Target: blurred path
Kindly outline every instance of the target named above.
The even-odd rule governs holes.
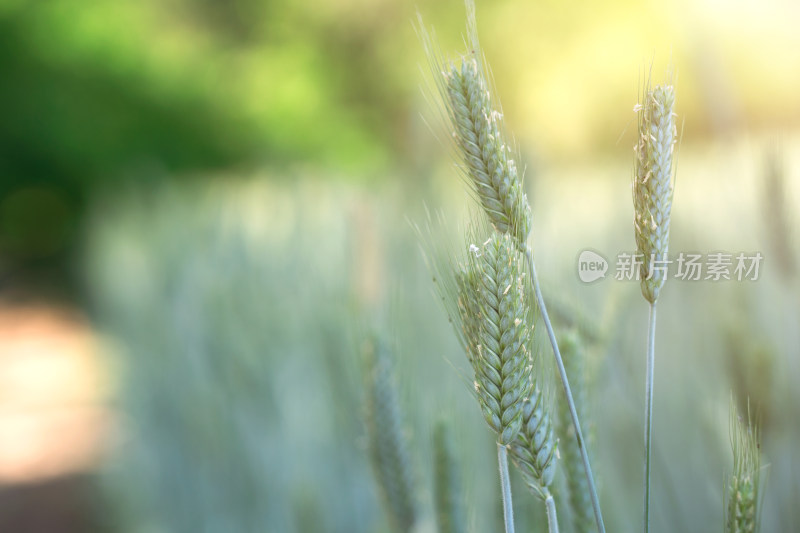
[[[90,498],[81,474],[89,472],[98,461],[110,419],[107,404],[109,381],[99,359],[94,338],[87,320],[75,310],[43,304],[11,305],[0,301],[0,531],[56,532],[87,531],[85,522]]]

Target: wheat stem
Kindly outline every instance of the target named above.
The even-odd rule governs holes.
[[[514,533],[513,508],[508,463],[508,454],[506,446],[498,443],[498,461],[500,476],[502,496],[504,522],[505,526],[505,533]]]
[[[557,517],[555,501],[552,495],[548,492],[545,502],[547,515],[548,525],[548,533],[559,533],[558,521]]]
[[[656,304],[654,300],[650,305],[646,369],[645,430],[644,428],[645,451],[645,464],[644,483],[645,487],[644,506],[644,529],[645,533],[649,532],[650,490],[651,455],[653,390],[654,380],[654,363],[655,353],[654,346],[656,319]]]
[[[605,533],[605,529],[595,484],[576,409],[566,372],[552,325],[549,318],[541,292],[532,255],[531,248],[525,247],[525,255],[531,275],[530,276],[537,304],[554,353],[558,371],[568,404],[577,442],[579,447],[590,492],[595,519],[599,533]]]

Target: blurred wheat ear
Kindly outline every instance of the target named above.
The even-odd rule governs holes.
[[[575,439],[573,426],[570,422],[566,402],[558,402],[559,410],[559,449],[565,474],[569,507],[574,529],[577,533],[587,533],[595,530],[591,506],[591,498],[588,485],[582,471],[580,452]],[[585,363],[585,350],[581,334],[576,328],[569,328],[562,334],[560,343],[562,350],[566,369],[572,383],[576,409],[582,421],[586,423],[588,419],[587,382]],[[587,436],[586,446],[591,449],[591,438]]]
[[[760,483],[761,456],[760,451],[760,438],[757,424],[753,423],[748,405],[746,419],[738,412],[735,402],[731,399],[730,414],[730,421],[731,443],[733,454],[733,471],[728,479],[725,529],[726,533],[755,533],[759,528]]]
[[[392,368],[390,353],[375,337],[364,341],[362,348],[365,366],[366,414],[366,425],[370,458],[387,513],[394,528],[403,533],[411,531],[417,521],[418,513],[414,496],[412,472],[407,442],[403,433],[403,423]]]
[[[434,498],[438,533],[466,533],[465,515],[462,503],[461,481],[458,471],[458,465],[453,452],[453,445],[450,432],[445,422],[439,422],[434,431]]]

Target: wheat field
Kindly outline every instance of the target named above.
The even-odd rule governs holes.
[[[428,205],[441,210],[452,239],[461,240],[468,196],[445,164],[420,181],[393,179],[375,190],[337,186],[309,177],[281,185],[258,175],[147,192],[106,212],[89,241],[89,270],[95,283],[95,313],[119,372],[117,405],[125,435],[103,479],[118,520],[135,530],[153,530],[390,531],[368,460],[361,343],[367,331],[378,332],[391,351],[420,531],[433,531],[433,429],[443,419],[449,427],[462,490],[461,503],[468,531],[496,530],[502,523],[490,434],[470,393],[469,367],[436,296],[413,223],[426,221]],[[796,527],[800,470],[795,451],[800,433],[796,384],[800,376],[797,270],[781,270],[780,255],[797,260],[799,251],[795,220],[773,221],[782,201],[790,218],[797,203],[800,144],[790,137],[781,141],[785,193],[768,195],[765,160],[774,139],[739,138],[706,145],[682,144],[670,250],[760,252],[765,256],[758,281],[672,281],[660,300],[656,381],[652,521],[654,530],[713,531],[722,526],[725,475],[732,469],[727,412],[731,398],[749,398],[761,420],[764,475],[762,531],[793,531]],[[646,321],[638,284],[609,278],[587,285],[578,280],[576,258],[581,249],[592,248],[609,257],[633,249],[629,159],[623,158],[590,167],[528,168],[537,255],[545,298],[576,312],[588,342],[587,423],[601,501],[609,531],[636,531],[641,494],[641,421]],[[518,530],[543,526],[543,510],[525,494],[523,480],[512,472]],[[534,342],[536,363],[553,373],[538,324]],[[789,241],[775,242],[775,223],[787,225]],[[559,468],[555,487],[565,483]]]

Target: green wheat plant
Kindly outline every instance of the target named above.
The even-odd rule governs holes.
[[[652,417],[655,347],[656,303],[667,276],[667,259],[671,210],[674,188],[674,152],[677,136],[674,111],[675,91],[673,85],[665,84],[650,88],[649,84],[644,87],[641,103],[636,106],[638,114],[638,134],[635,148],[633,190],[635,239],[638,253],[642,260],[639,271],[642,293],[650,306],[647,348],[644,439],[645,445],[644,494],[644,532],[649,531],[650,517],[650,480],[653,425]]]
[[[746,419],[738,411],[735,403],[732,399],[730,409],[730,436],[733,455],[733,471],[728,478],[726,497],[725,533],[755,533],[759,528],[760,482],[761,459],[760,454],[760,440],[758,426],[753,422],[748,405]]]
[[[524,263],[510,234],[492,233],[481,246],[471,244],[465,262],[454,271],[451,286],[455,286],[455,294],[445,295],[445,299],[456,302],[457,309],[451,316],[460,333],[460,339],[473,370],[475,394],[486,422],[496,434],[505,526],[507,532],[514,532],[513,512],[508,465],[508,446],[514,443],[522,430],[524,400],[530,396],[532,387],[532,368],[529,348],[532,335],[531,304],[524,287]]]
[[[599,531],[604,533],[603,521],[592,473],[568,379],[538,281],[531,247],[528,242],[532,224],[531,210],[524,189],[524,184],[514,158],[514,152],[504,132],[502,110],[493,95],[488,68],[482,55],[478,39],[474,3],[467,1],[468,52],[462,55],[459,61],[444,61],[430,33],[420,24],[420,32],[427,51],[429,61],[465,179],[496,235],[489,238],[489,242],[496,241],[500,235],[519,252],[524,266],[519,266],[521,274],[528,274],[522,292],[530,292],[538,307],[552,348],[579,445],[586,477],[591,490],[593,509]],[[507,532],[513,530],[513,517],[509,487],[505,476],[507,459],[505,445],[513,441],[510,436],[518,431],[516,418],[509,418],[507,426],[501,417],[499,425],[488,413],[485,402],[482,406],[486,418],[495,431],[499,431],[498,452],[503,490],[504,514]],[[459,282],[459,298],[464,299],[464,290],[475,287],[474,272],[462,272]],[[460,318],[464,331],[463,338],[470,341],[475,319],[461,313]],[[510,260],[515,264],[521,262],[508,250]],[[473,352],[470,356],[471,363],[477,360]],[[522,402],[526,397],[520,395],[515,401]],[[520,403],[513,412],[519,411]]]

